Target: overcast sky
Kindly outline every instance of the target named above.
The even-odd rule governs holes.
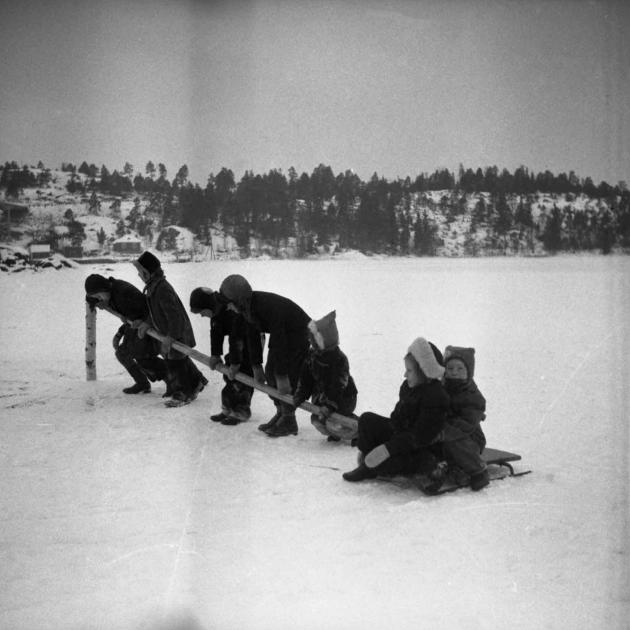
[[[615,184],[630,179],[630,10],[622,0],[547,0],[263,0],[214,2],[175,0],[0,0],[0,35],[3,53],[0,65],[0,160],[57,167],[63,162],[89,162],[120,170],[127,161],[143,174],[147,161],[166,164],[169,180],[186,163],[191,181],[205,185],[208,175],[228,166],[239,180],[246,168],[260,174],[274,168],[311,172],[321,162],[338,172],[352,169],[366,180],[375,172],[390,179],[446,168],[498,166],[512,171],[521,164],[536,171],[570,172]]]

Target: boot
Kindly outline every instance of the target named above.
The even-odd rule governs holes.
[[[470,488],[474,491],[478,491],[487,486],[490,482],[488,473],[486,468],[480,472],[470,476]]]
[[[373,479],[377,477],[377,472],[373,469],[368,468],[364,463],[360,463],[358,467],[351,471],[343,473],[342,477],[347,481],[352,482],[357,482],[369,479]]]
[[[150,393],[151,389],[149,382],[145,385],[136,382],[135,384],[122,390],[126,394]]]
[[[298,431],[298,427],[294,411],[289,413],[283,413],[277,422],[265,431],[266,434],[271,437],[281,437],[291,435],[297,435]]]
[[[210,416],[211,421],[216,422],[221,422],[227,418],[228,416],[222,412]]]
[[[150,383],[146,376],[139,366],[136,363],[125,366],[128,372],[135,381],[135,385],[122,389],[125,394],[147,393],[151,391]]]
[[[221,420],[221,424],[229,426],[233,426],[238,424],[242,422],[246,422],[251,416],[251,411],[246,407],[235,407],[227,416],[227,417]]]
[[[281,413],[279,409],[278,409],[273,417],[266,423],[261,424],[258,426],[258,430],[265,432],[273,426],[280,419],[281,415]]]
[[[438,494],[445,481],[448,470],[447,462],[443,461],[437,464],[433,471],[428,476],[428,481],[422,485],[421,489],[425,494],[432,495]]]

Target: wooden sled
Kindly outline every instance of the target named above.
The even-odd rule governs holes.
[[[506,468],[509,470],[509,476],[521,476],[529,473],[532,471],[515,472],[511,462],[519,461],[521,460],[521,456],[515,453],[492,448],[485,448],[482,454],[482,456],[487,465],[494,465]]]

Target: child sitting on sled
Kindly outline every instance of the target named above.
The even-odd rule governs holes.
[[[473,379],[475,363],[475,348],[447,346],[444,353],[445,361],[444,386],[450,398],[450,407],[441,439],[443,453],[449,468],[459,469],[468,477],[471,489],[477,491],[489,484],[487,467],[481,455],[486,444],[486,439],[480,425],[485,418],[486,401]]]
[[[350,416],[354,411],[357,400],[357,390],[349,369],[348,357],[339,349],[339,337],[336,321],[336,312],[334,311],[319,320],[312,320],[308,326],[310,349],[302,366],[294,398],[296,408],[310,397],[313,404],[319,405],[320,411],[311,415],[311,422],[318,431],[327,437],[328,441],[339,441],[343,438],[348,439],[355,437],[355,431],[338,425],[329,417],[333,411],[345,416]]]
[[[345,480],[355,482],[374,478],[379,475],[412,475],[418,472],[429,474],[436,466],[437,460],[433,452],[433,444],[443,428],[449,408],[449,399],[441,380],[444,374],[443,359],[440,351],[423,337],[414,340],[404,358],[405,379],[400,388],[398,401],[389,418],[370,412],[364,413],[359,417],[357,445],[359,450],[359,467],[342,475]]]

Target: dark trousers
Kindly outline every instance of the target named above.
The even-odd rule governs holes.
[[[251,399],[253,394],[254,388],[234,380],[230,380],[226,375],[223,378],[225,384],[221,392],[222,412],[228,415],[232,412],[243,413],[247,414],[250,410]],[[253,371],[251,365],[248,360],[243,360],[240,364],[239,371],[249,376],[253,376]],[[230,365],[229,355],[225,359],[226,366]]]
[[[170,359],[165,359],[168,372],[169,383],[173,394],[181,393],[187,398],[192,396],[202,379],[202,374],[191,359],[185,355],[180,355],[184,358]]]
[[[303,342],[297,343],[289,347],[287,359],[288,367],[288,376],[292,392],[296,390],[302,366],[307,356],[309,344],[306,337]],[[278,353],[271,347],[268,352],[267,361],[265,367],[265,378],[270,386],[277,388],[277,373]],[[295,407],[279,401],[273,398],[274,403],[279,410],[290,411],[294,411]]]
[[[443,433],[442,451],[447,462],[460,468],[469,475],[473,475],[481,472],[486,469],[486,465],[481,455],[485,446],[485,437],[479,428],[471,432],[452,425],[447,425]]]
[[[125,367],[136,383],[142,386],[149,386],[149,381],[167,380],[167,367],[165,361],[159,357],[159,344],[152,338],[148,336],[139,338],[135,329],[127,324],[115,354],[117,360]]]
[[[382,464],[377,469],[378,473],[384,475],[410,475],[418,473],[429,474],[435,467],[437,460],[433,452],[428,448],[423,448],[418,450],[392,455]],[[360,451],[365,455],[376,447],[389,441],[394,436],[394,429],[390,419],[371,412],[366,412],[359,417],[357,445]]]

